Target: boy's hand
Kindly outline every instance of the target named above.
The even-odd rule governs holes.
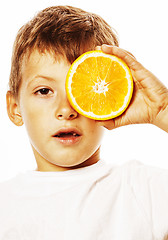
[[[167,131],[168,130],[168,90],[151,72],[146,69],[137,61],[133,55],[126,51],[122,49],[115,46],[103,45],[101,47],[97,47],[97,50],[101,50],[106,53],[110,54],[115,55],[125,61],[131,71],[134,81],[134,90],[132,99],[129,106],[124,113],[120,116],[113,119],[104,121],[100,121],[100,124],[109,129],[113,129],[122,126],[130,124],[145,123],[150,123],[154,124],[159,127]],[[164,122],[163,124],[167,124],[165,129],[165,126],[161,126],[161,122],[164,118]]]

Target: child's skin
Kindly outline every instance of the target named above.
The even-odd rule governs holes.
[[[38,51],[34,51],[27,62],[23,64],[22,71],[23,72],[22,77],[23,80],[20,89],[17,104],[13,98],[13,104],[8,94],[7,96],[8,108],[9,111],[21,114],[20,121],[14,123],[20,125],[25,124],[30,140],[37,163],[39,171],[59,171],[68,169],[68,167],[78,165],[84,162],[84,165],[91,165],[99,160],[97,153],[103,133],[103,128],[96,122],[77,113],[70,105],[67,99],[65,88],[65,84],[66,76],[70,67],[70,64],[62,58],[58,61],[55,60],[52,55],[48,53],[41,55]],[[76,132],[81,136],[79,137],[62,139],[53,137],[60,131]],[[46,89],[46,94],[41,94],[42,89]]]
[[[147,70],[128,52],[117,47],[104,45],[96,48],[108,53],[116,55],[124,60],[130,68],[134,79],[134,94],[130,106],[121,116],[111,120],[105,121],[96,121],[85,117],[76,112],[70,105],[67,99],[65,88],[65,81],[70,65],[64,58],[60,58],[60,61],[55,61],[54,57],[48,53],[41,55],[38,51],[34,51],[28,60],[23,64],[22,73],[22,82],[17,100],[8,91],[7,95],[7,108],[10,119],[18,126],[25,124],[37,163],[37,171],[62,171],[91,165],[99,161],[100,157],[100,145],[104,130],[104,127],[111,129],[121,126],[134,123],[151,123],[168,132],[168,91],[164,85],[151,73]],[[54,136],[60,131],[76,132],[81,136],[75,137],[70,137],[66,139],[61,139]]]

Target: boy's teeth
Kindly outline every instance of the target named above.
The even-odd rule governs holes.
[[[57,135],[54,136],[59,137],[65,137],[72,136],[77,137],[79,135],[77,133],[73,132],[68,132],[66,133],[61,133]]]

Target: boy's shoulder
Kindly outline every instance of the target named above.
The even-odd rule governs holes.
[[[119,166],[119,168],[122,173],[123,182],[124,182],[134,189],[137,189],[137,193],[140,192],[138,193],[144,192],[143,189],[148,188],[149,191],[149,188],[151,192],[156,190],[161,191],[161,189],[167,189],[167,196],[168,194],[168,169],[165,169],[154,166],[147,165],[139,161],[133,160],[131,160],[121,166]]]
[[[166,169],[154,166],[148,165],[145,164],[139,161],[133,160],[132,161],[128,161],[128,162],[122,165],[122,166],[124,170],[127,174],[127,177],[131,179],[131,178],[139,180],[145,179],[147,180],[154,181],[157,179],[163,179],[168,177],[168,169]]]
[[[6,180],[2,180],[0,183],[0,191],[1,193],[12,194],[14,192],[16,192],[16,188],[18,191],[23,182],[23,178],[21,173],[19,173],[14,176]]]

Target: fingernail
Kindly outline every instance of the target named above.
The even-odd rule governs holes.
[[[96,46],[96,50],[101,50],[101,46]]]
[[[102,47],[112,48],[111,47],[113,46],[111,45],[103,44]]]

